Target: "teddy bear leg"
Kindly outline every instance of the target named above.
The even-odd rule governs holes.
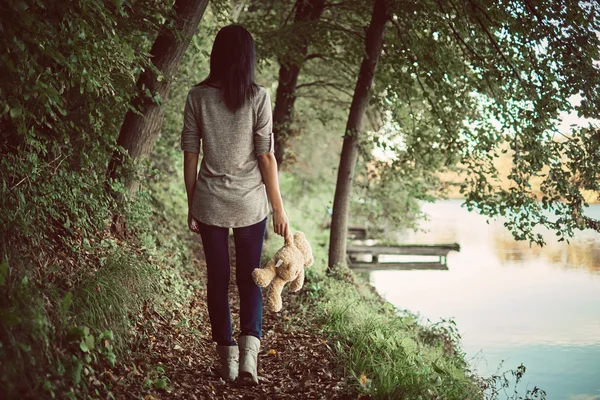
[[[304,283],[305,275],[304,276],[304,271],[302,271],[295,280],[292,281],[290,285],[290,289],[292,292],[296,292],[301,289]]]
[[[275,269],[275,265],[274,261],[269,261],[264,268],[257,268],[253,270],[252,275],[255,282],[258,286],[264,287],[268,286],[276,275]]]
[[[270,288],[268,299],[268,303],[271,310],[275,312],[279,312],[282,307],[282,301],[281,294],[284,286],[286,282],[282,278],[276,277],[272,282]]]

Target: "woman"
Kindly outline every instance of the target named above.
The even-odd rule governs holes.
[[[207,265],[207,295],[212,334],[221,363],[221,377],[230,381],[238,379],[243,383],[258,384],[257,359],[262,333],[262,293],[251,277],[252,270],[259,267],[270,201],[273,212],[273,225],[275,233],[285,237],[290,235],[288,218],[284,210],[278,183],[277,165],[273,152],[272,120],[270,94],[265,88],[254,83],[255,47],[251,34],[240,25],[229,25],[220,30],[215,39],[210,58],[210,72],[207,78],[189,91],[184,112],[184,125],[181,137],[181,148],[184,152],[184,176],[188,202],[188,225],[190,230],[201,234]],[[228,244],[229,228],[233,228],[236,252],[236,279],[240,300],[240,333],[237,343],[233,339],[228,294],[230,271]],[[198,155],[202,141],[203,155],[200,170],[197,177]]]

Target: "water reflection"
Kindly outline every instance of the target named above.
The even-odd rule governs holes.
[[[492,247],[495,255],[502,264],[513,264],[522,261],[529,261],[542,258],[555,267],[570,269],[583,269],[594,274],[600,274],[600,247],[597,241],[593,240],[581,239],[577,237],[568,244],[563,242],[549,241],[542,249],[538,246],[534,245],[530,247],[528,243],[524,242],[518,242],[514,240],[504,232],[494,236],[494,242]]]
[[[375,271],[370,273],[370,280],[381,294],[398,307],[420,312],[423,317],[435,321],[441,318],[454,318],[461,332],[465,351],[480,372],[485,375],[493,374],[502,360],[506,360],[505,368],[514,368],[522,362],[528,367],[524,384],[540,386],[548,392],[548,399],[600,399],[600,241],[596,232],[582,231],[569,245],[551,240],[542,248],[514,241],[501,222],[486,223],[485,218],[461,208],[459,201],[445,201],[424,208],[432,217],[424,225],[428,232],[404,232],[397,235],[399,243],[419,243],[428,244],[457,242],[462,246],[459,253],[451,252],[448,257],[449,271]],[[600,206],[595,206],[589,211],[600,215]]]

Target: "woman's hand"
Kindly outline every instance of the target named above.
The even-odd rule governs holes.
[[[192,215],[191,211],[188,211],[188,226],[190,230],[191,231],[199,234],[200,232],[199,227],[199,223]]]
[[[291,235],[288,216],[286,215],[285,211],[273,211],[273,224],[274,232],[279,235],[285,238],[289,237]]]

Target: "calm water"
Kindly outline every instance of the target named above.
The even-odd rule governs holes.
[[[435,322],[442,318],[454,318],[462,336],[463,347],[473,366],[485,377],[497,372],[499,364],[504,360],[503,370],[513,369],[522,363],[528,368],[519,390],[523,395],[526,388],[540,387],[546,391],[548,400],[600,400],[600,234],[589,231],[579,232],[570,245],[555,242],[552,235],[547,235],[548,246],[530,248],[527,243],[515,242],[499,221],[487,224],[484,217],[460,207],[461,202],[451,200],[425,206],[424,210],[430,215],[430,220],[421,226],[430,232],[400,234],[399,241],[405,243],[443,243],[456,242],[461,245],[461,252],[451,252],[448,257],[449,271],[375,271],[370,273],[370,281],[384,297],[398,307],[420,312],[422,317]],[[589,211],[590,216],[600,217],[600,206],[592,206]]]

